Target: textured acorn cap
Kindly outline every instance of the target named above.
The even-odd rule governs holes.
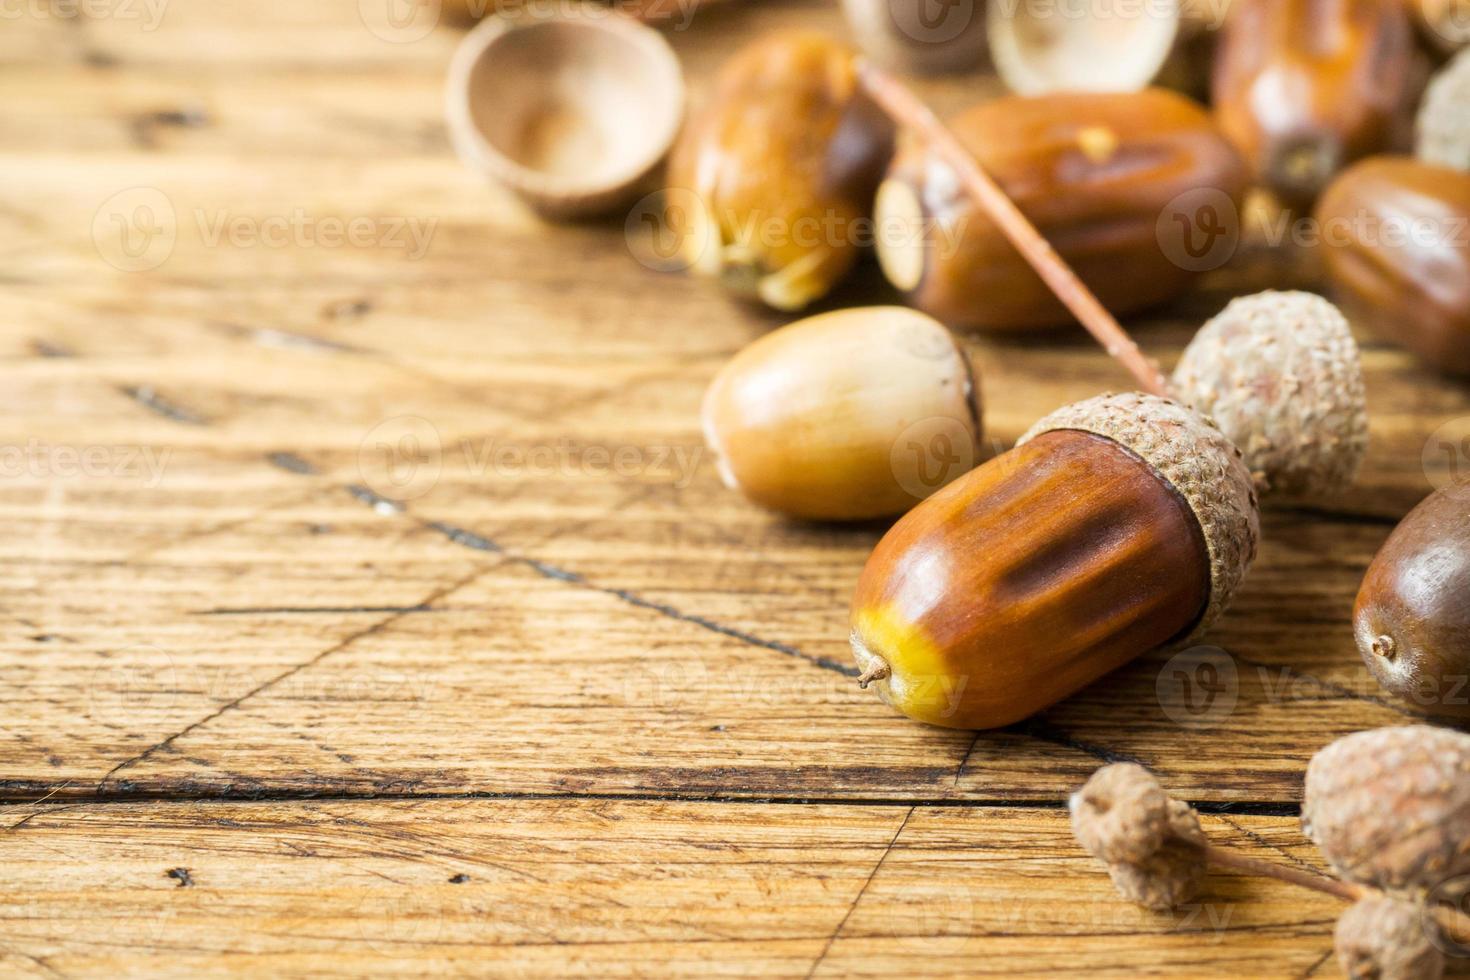
[[[1437,73],[1429,85],[1419,111],[1416,124],[1416,155],[1425,162],[1470,171],[1470,113],[1465,110],[1470,104],[1470,48],[1465,48]]]
[[[1188,503],[1201,528],[1209,554],[1211,589],[1206,609],[1191,636],[1202,634],[1228,606],[1255,556],[1259,533],[1258,505],[1250,474],[1238,451],[1210,421],[1176,402],[1143,393],[1108,394],[1068,405],[1040,420],[1018,442],[1022,444],[1048,431],[1073,430],[1088,432],[1110,439],[1143,459]]]
[[[1303,829],[1344,879],[1392,890],[1431,888],[1470,872],[1470,735],[1452,730],[1419,725],[1391,727],[1355,733],[1337,740],[1314,755],[1307,769],[1302,817]]]
[[[1210,417],[1242,452],[1247,466],[1266,491],[1290,497],[1326,496],[1346,489],[1355,477],[1367,447],[1368,427],[1360,356],[1344,315],[1329,301],[1310,293],[1268,291],[1236,299],[1201,329],[1185,351],[1172,379],[1177,397]]]
[[[1439,980],[1444,974],[1445,956],[1434,943],[1438,938],[1436,924],[1420,905],[1401,899],[1383,896],[1371,896],[1361,899],[1341,916],[1335,930],[1335,948],[1341,968],[1348,977],[1372,977],[1381,980]]]

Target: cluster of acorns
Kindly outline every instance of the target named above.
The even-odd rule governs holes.
[[[719,371],[703,402],[703,427],[725,482],[765,507],[806,520],[855,520],[905,514],[877,546],[858,584],[850,626],[861,683],[908,716],[947,727],[994,728],[1025,718],[1148,650],[1198,636],[1226,609],[1255,555],[1259,534],[1258,491],[1299,500],[1331,496],[1351,484],[1366,450],[1368,429],[1360,358],[1345,316],[1327,299],[1301,292],[1268,292],[1235,300],[1197,334],[1171,377],[1147,393],[1104,396],[1066,407],[1042,420],[1011,450],[979,466],[983,413],[979,381],[963,346],[942,323],[992,331],[1026,331],[1066,322],[1067,306],[914,124],[891,153],[896,115],[871,101],[860,57],[818,34],[770,36],[734,56],[676,146],[668,180],[699,203],[669,216],[692,267],[776,308],[796,310],[824,294],[855,264],[861,241],[843,230],[873,218],[880,266],[916,308],[847,309],[802,320],[757,340]],[[1209,190],[1237,205],[1254,179],[1294,206],[1308,205],[1327,184],[1317,220],[1343,233],[1323,239],[1344,301],[1393,321],[1394,335],[1470,353],[1470,240],[1454,241],[1455,215],[1470,215],[1470,173],[1404,158],[1371,158],[1329,182],[1334,169],[1389,145],[1396,114],[1341,115],[1285,133],[1241,120],[1245,95],[1223,98],[1214,115],[1175,92],[1146,91],[1001,98],[960,115],[949,130],[1111,312],[1126,313],[1180,295],[1198,276],[1162,248],[1158,228],[1175,202]],[[1466,494],[1445,494],[1433,530],[1397,534],[1365,585],[1356,620],[1364,656],[1382,683],[1432,713],[1470,714],[1470,698],[1454,682],[1470,670],[1470,609],[1456,597],[1470,582]],[[1470,107],[1443,93],[1466,84],[1470,61],[1462,56],[1434,84],[1420,122],[1421,146],[1445,148],[1470,127]],[[1435,215],[1444,234],[1433,243],[1381,234],[1387,221]],[[1422,573],[1449,542],[1467,557],[1426,597]],[[1221,87],[1234,93],[1245,70],[1229,38],[1221,42]],[[1305,5],[1247,0],[1239,18],[1300,16]],[[1397,6],[1371,23],[1394,39],[1410,49],[1409,24]],[[1361,46],[1365,6],[1393,0],[1357,0],[1312,11],[1352,17]],[[1269,46],[1307,34],[1271,32]],[[769,235],[807,226],[822,233]]]
[[[1212,109],[1165,88],[1016,95],[982,103],[949,119],[948,128],[1115,316],[1127,315],[1183,294],[1211,264],[1192,249],[1236,236],[1248,189],[1262,187],[1294,218],[1312,218],[1299,238],[1320,243],[1328,276],[1352,318],[1418,353],[1439,370],[1470,374],[1470,236],[1457,232],[1470,221],[1470,50],[1448,62],[1425,89],[1430,54],[1419,46],[1401,0],[1349,0],[1331,5],[1269,0],[1236,0],[1215,45]],[[952,326],[1015,334],[1067,324],[1068,312],[921,133],[879,110],[865,88],[856,53],[817,32],[773,34],[735,54],[722,69],[712,97],[691,117],[671,157],[667,183],[696,196],[700,205],[670,216],[685,264],[777,309],[796,312],[824,295],[852,269],[866,243],[874,244],[885,277],[917,308]]]
[[[1114,764],[1098,770],[1070,800],[1073,832],[1085,850],[1106,864],[1117,890],[1130,901],[1158,911],[1188,903],[1202,887],[1209,864],[1272,877],[1346,898],[1356,903],[1338,920],[1335,948],[1347,976],[1380,980],[1437,980],[1444,973],[1446,956],[1470,954],[1470,917],[1464,912],[1470,881],[1470,735],[1423,725],[1363,731],[1338,740],[1315,755],[1306,772],[1302,825],[1342,880],[1336,881],[1251,858],[1209,842],[1191,805],[1169,797],[1155,777],[1134,763]]]

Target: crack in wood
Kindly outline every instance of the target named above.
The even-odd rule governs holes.
[[[631,802],[750,806],[841,806],[882,808],[1067,810],[1067,799],[1037,799],[926,797],[874,797],[822,794],[780,795],[765,794],[591,791],[494,791],[488,790],[397,792],[275,788],[247,789],[232,783],[208,794],[183,794],[176,791],[141,787],[120,780],[104,792],[101,784],[89,794],[64,797],[65,802],[47,803],[31,799],[9,799],[6,792],[36,791],[29,783],[0,782],[0,813],[9,807],[36,806],[40,808],[9,829],[15,830],[39,816],[91,805],[247,803],[273,804],[307,802],[320,803],[478,801],[529,802],[552,801],[587,802]],[[1268,801],[1193,801],[1189,804],[1204,816],[1239,815],[1292,818],[1300,815],[1300,805]]]
[[[420,518],[410,512],[406,505],[360,485],[350,485],[344,488],[352,496],[381,514],[404,514],[422,527],[440,534],[455,544],[474,550],[504,556],[508,561],[530,569],[545,578],[593,591],[615,598],[631,606],[647,610],[671,619],[687,623],[747,644],[808,662],[818,667],[851,677],[857,677],[860,672],[857,668],[825,656],[811,654],[785,643],[760,637],[746,631],[720,623],[706,616],[681,610],[669,604],[650,599],[629,590],[601,585],[578,573],[530,556],[513,552],[493,539],[442,521]]]
[[[182,424],[201,426],[208,424],[203,417],[167,399],[150,386],[122,386],[119,391],[148,410],[166,419]]]
[[[806,974],[806,980],[810,980],[825,959],[873,880],[881,869],[914,812],[912,806],[904,816],[897,829],[834,930],[830,935],[818,956]]]
[[[174,742],[234,709],[247,700],[357,642],[386,628],[407,613],[396,612],[350,635],[304,662],[288,669],[220,707],[176,733],[149,747],[139,754],[116,765],[104,775],[97,785],[98,793],[118,773],[148,759],[158,752],[172,748]],[[488,572],[488,568],[479,568],[454,582],[434,590],[418,605],[427,606],[468,585]]]
[[[1333,955],[1335,951],[1334,948],[1329,948],[1304,972],[1300,976],[1300,980],[1307,980],[1316,975],[1319,970]]]
[[[340,606],[218,607],[200,610],[191,610],[190,615],[219,616],[291,614],[337,614],[392,613],[408,614],[437,611],[432,607],[423,603],[412,605]]]
[[[313,475],[318,472],[310,463],[295,453],[286,451],[278,451],[268,455],[267,460],[274,466],[287,472],[299,475]]]

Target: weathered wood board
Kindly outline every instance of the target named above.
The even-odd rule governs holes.
[[[1064,799],[1104,759],[1144,761],[1178,795],[1207,805],[1211,834],[1295,863],[1319,861],[1295,827],[1303,765],[1337,734],[1404,720],[1361,669],[1347,622],[1361,572],[1396,520],[1465,460],[1449,434],[1470,435],[1470,392],[1365,336],[1374,447],[1358,489],[1330,507],[1274,510],[1250,585],[1208,642],[1229,654],[1228,698],[1205,705],[1185,685],[1200,661],[1152,654],[1021,727],[985,735],[923,728],[896,716],[853,685],[845,641],[849,590],[882,526],[799,526],[757,511],[723,488],[701,446],[696,407],[722,360],[782,318],[732,303],[705,282],[653,272],[634,261],[620,221],[548,227],[454,161],[438,119],[453,28],[394,44],[373,33],[357,4],[167,2],[155,24],[145,3],[102,5],[87,18],[22,4],[0,32],[0,223],[5,261],[0,277],[0,541],[1,787],[8,886],[0,897],[0,953],[8,970],[61,975],[404,972],[597,973],[1291,975],[1332,972],[1330,901],[1220,875],[1192,918],[1156,916],[1122,905],[1067,832]],[[1062,402],[1126,385],[1128,379],[1078,332],[1022,343],[972,338],[995,452]],[[1315,283],[1309,262],[1254,244],[1185,301],[1133,323],[1150,352],[1170,364],[1199,323],[1241,291]],[[672,36],[698,96],[722,56],[761,31],[798,24],[845,32],[833,5],[775,0],[716,8]],[[145,204],[177,230],[162,262],[135,272],[119,246],[161,247],[132,221]],[[941,110],[996,93],[993,79],[921,83]],[[870,264],[825,305],[894,301]],[[366,242],[333,242],[332,221],[369,228]]]

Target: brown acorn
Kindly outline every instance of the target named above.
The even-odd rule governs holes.
[[[1244,152],[1258,179],[1290,207],[1309,207],[1335,172],[1369,154],[1406,149],[1410,143],[1412,115],[1423,84],[1425,66],[1416,49],[1411,24],[1400,0],[1240,0],[1233,4],[1220,40],[1212,85],[1214,107],[1222,130]]]
[[[797,311],[822,296],[851,268],[869,238],[873,192],[892,153],[893,125],[859,89],[854,52],[817,32],[792,31],[767,36],[736,53],[721,69],[712,98],[692,114],[670,160],[668,192],[688,199],[666,208],[666,216],[686,264],[698,273],[717,277],[734,292],[782,310]]]
[[[1360,163],[1333,181],[1316,209],[1327,273],[1337,298],[1351,318],[1388,340],[1415,352],[1432,367],[1451,374],[1470,374],[1470,174],[1401,157],[1377,157]]]
[[[1470,717],[1470,480],[1437,490],[1407,515],[1390,536],[1369,567],[1354,606],[1354,633],[1366,666],[1383,687],[1427,713]]]
[[[1039,422],[1014,449],[980,466],[914,508],[882,538],[862,572],[852,607],[852,647],[865,684],[873,684],[884,701],[914,719],[953,728],[994,728],[1023,719],[1146,651],[1204,630],[1227,606],[1255,554],[1259,520],[1251,479],[1236,450],[1206,419],[1177,404],[1148,394],[1102,396],[1066,407]]]
[[[1184,293],[1199,275],[1172,260],[1160,245],[1158,225],[1173,201],[1188,191],[1212,190],[1237,206],[1248,182],[1246,167],[1200,106],[1181,96],[1158,88],[1139,92],[1008,97],[974,107],[950,121],[956,136],[1109,310],[1122,316]],[[875,212],[880,262],[887,278],[918,307],[952,326],[997,331],[1018,331],[1070,323],[1073,317],[924,139],[912,135],[904,140],[879,192]]]

